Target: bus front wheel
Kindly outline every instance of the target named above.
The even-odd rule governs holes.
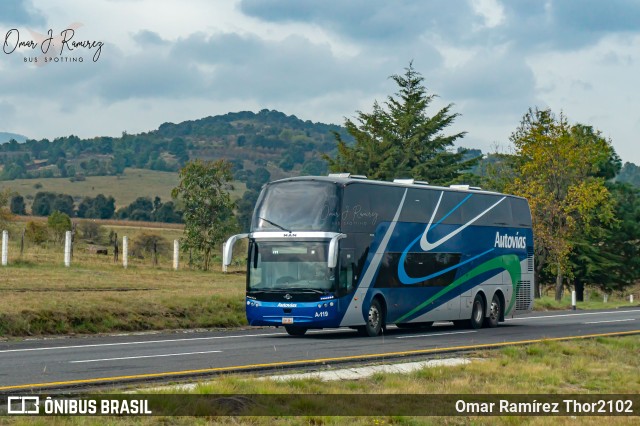
[[[368,313],[367,318],[365,318],[365,326],[358,329],[359,333],[364,336],[374,337],[379,335],[384,327],[384,312],[378,300],[374,299],[371,303]]]
[[[308,329],[304,327],[290,326],[285,326],[285,329],[289,335],[294,336],[304,336]]]

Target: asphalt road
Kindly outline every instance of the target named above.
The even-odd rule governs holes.
[[[263,370],[278,371],[292,367],[305,367],[336,363],[391,359],[410,356],[430,356],[441,353],[526,343],[547,339],[567,339],[603,335],[640,333],[640,308],[630,308],[598,311],[571,311],[534,313],[508,320],[497,328],[475,330],[454,328],[450,323],[436,323],[431,329],[406,331],[390,325],[384,336],[373,338],[359,337],[355,331],[348,329],[309,331],[305,337],[291,337],[281,328],[248,329],[223,332],[196,332],[47,339],[0,343],[0,393],[25,392],[151,380],[174,380],[230,372]]]

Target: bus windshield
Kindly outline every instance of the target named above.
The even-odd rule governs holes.
[[[254,241],[250,244],[249,259],[249,291],[292,291],[299,290],[316,291],[324,293],[334,289],[335,279],[327,265],[328,242],[260,242]]]
[[[252,223],[252,231],[272,231],[276,230],[299,231],[337,231],[339,221],[337,187],[333,184],[328,182],[306,181],[289,181],[269,185],[265,187],[256,207]]]

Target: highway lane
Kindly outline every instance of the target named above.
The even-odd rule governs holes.
[[[379,360],[415,355],[431,355],[448,351],[465,350],[482,347],[495,347],[544,339],[567,338],[615,333],[640,333],[640,308],[597,311],[571,311],[534,313],[508,320],[497,328],[476,330],[454,328],[450,323],[437,323],[429,329],[417,330],[402,330],[390,325],[383,337],[371,338],[359,337],[355,331],[348,329],[309,331],[305,337],[291,337],[281,328],[248,329],[223,332],[162,333],[157,334],[33,340],[29,341],[0,343],[0,394],[18,390],[33,390],[136,380],[183,377],[233,371],[260,370],[279,370],[286,367],[316,365],[359,360]]]

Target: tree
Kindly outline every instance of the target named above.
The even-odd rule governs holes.
[[[6,206],[9,203],[10,193],[8,189],[3,190],[5,191],[0,191],[0,227],[4,228],[9,220],[11,216],[9,212],[7,211]]]
[[[237,218],[240,229],[244,232],[248,232],[249,230],[255,205],[259,196],[259,192],[254,190],[249,189],[244,193],[242,198],[237,202]]]
[[[375,179],[390,180],[397,177],[409,177],[437,184],[443,184],[453,181],[462,171],[471,167],[475,160],[462,161],[465,150],[455,153],[448,150],[453,147],[454,142],[464,136],[465,132],[448,135],[443,134],[444,129],[451,125],[459,114],[450,113],[453,104],[447,105],[432,116],[427,115],[427,110],[436,95],[427,93],[421,74],[416,71],[411,62],[403,75],[390,76],[400,88],[394,97],[389,95],[385,104],[386,110],[375,101],[372,113],[358,112],[357,122],[347,119],[344,124],[348,132],[355,140],[355,146],[349,146],[339,133],[334,133],[339,148],[335,158],[324,155],[329,164],[329,169],[334,172],[346,171],[357,174],[363,174]]]
[[[53,234],[56,241],[58,242],[62,242],[64,238],[66,231],[71,231],[72,227],[71,221],[70,217],[66,214],[59,211],[55,211],[47,218],[47,225]]]
[[[627,184],[617,183],[607,183],[609,190],[615,202],[615,216],[617,221],[598,226],[594,231],[587,235],[581,234],[574,242],[574,249],[570,257],[571,268],[578,301],[583,301],[583,292],[585,284],[595,285],[607,293],[615,291],[620,291],[636,282],[640,277],[640,190]]]
[[[24,199],[25,198],[18,194],[15,194],[11,199],[10,209],[11,213],[18,215],[26,215],[26,205]]]
[[[32,214],[38,216],[48,216],[52,211],[52,206],[53,202],[56,197],[56,194],[51,192],[37,192],[32,204]]]
[[[578,124],[571,127],[563,115],[558,118],[549,110],[530,109],[524,116],[519,126],[510,138],[515,147],[514,178],[506,184],[506,191],[526,197],[531,207],[537,259],[536,280],[538,286],[542,268],[548,266],[556,277],[556,301],[562,298],[564,277],[572,272],[569,260],[578,234],[589,234],[595,227],[595,223],[606,224],[613,221],[613,203],[604,182],[604,177],[597,176],[600,172],[604,173],[611,163],[615,163],[617,158],[610,143],[591,127]],[[539,297],[539,286],[536,291]]]
[[[192,250],[203,270],[209,270],[212,253],[225,236],[229,234],[235,226],[234,219],[232,213],[233,204],[228,193],[232,176],[232,164],[224,160],[212,161],[203,161],[198,159],[189,162],[179,171],[180,183],[172,192],[173,198],[179,198],[183,201],[185,229],[181,247],[185,251]]]

